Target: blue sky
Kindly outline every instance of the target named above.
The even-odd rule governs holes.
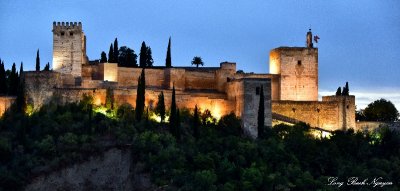
[[[317,45],[319,49],[319,82],[321,95],[333,94],[338,86],[343,86],[347,80],[350,85],[350,93],[356,95],[358,108],[363,108],[368,103],[381,97],[391,100],[400,110],[400,1],[393,0],[383,1],[306,1],[267,1],[263,0],[243,1],[236,0],[228,1],[215,0],[211,1],[158,0],[114,1],[85,1],[73,0],[65,1],[43,0],[32,0],[28,1],[16,0],[11,1],[1,0],[0,5],[0,59],[4,60],[7,68],[11,68],[13,62],[19,63],[23,61],[25,70],[33,70],[35,61],[36,49],[40,49],[42,65],[52,61],[52,21],[81,21],[87,38],[87,54],[91,60],[99,58],[101,51],[107,51],[116,36],[120,45],[126,45],[138,52],[143,41],[152,48],[155,65],[164,65],[168,38],[172,37],[172,65],[177,66],[188,66],[193,56],[201,56],[206,66],[218,66],[221,61],[237,62],[237,68],[247,72],[268,73],[269,50],[281,46],[304,46],[306,33],[311,25],[313,33],[321,38]]]

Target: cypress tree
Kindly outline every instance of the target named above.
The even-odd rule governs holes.
[[[168,68],[172,67],[171,60],[171,36],[169,39],[167,51],[166,62],[166,67]]]
[[[199,130],[200,126],[199,115],[197,105],[195,105],[194,113],[193,117],[192,121],[193,119],[193,135],[197,140],[200,136],[200,130],[199,132],[200,128]]]
[[[264,99],[263,86],[261,86],[260,93],[259,105],[258,114],[258,121],[257,119],[258,124],[257,128],[258,132],[258,138],[261,139],[265,137],[265,128],[264,124],[265,120],[264,113],[265,108],[264,107]]]
[[[342,93],[341,87],[338,87],[338,88],[335,95],[338,96],[340,96]]]
[[[22,75],[24,70],[23,69],[23,62],[21,62],[20,66],[19,75],[20,79]]]
[[[118,42],[117,38],[115,38],[114,43],[114,47],[113,54],[114,54],[113,58],[115,63],[118,63],[119,61],[119,51]]]
[[[36,71],[40,71],[40,60],[39,53],[39,49],[37,50],[36,61]]]
[[[13,63],[11,72],[9,78],[9,93],[12,95],[16,95],[17,93],[19,81],[18,83],[18,73],[16,71],[16,67],[15,63]]]
[[[343,89],[342,95],[345,96],[349,96],[349,89],[348,82],[346,82],[345,87]]]
[[[136,116],[136,120],[139,121],[141,120],[143,115],[145,103],[145,71],[143,68],[142,71],[141,75],[138,80],[137,94],[136,103],[136,113],[135,111]]]
[[[179,108],[177,108],[176,115],[176,121],[175,136],[178,141],[179,141],[181,137],[181,125],[180,112]]]
[[[110,63],[114,63],[114,57],[113,44],[111,43],[108,55],[108,62]]]
[[[45,66],[43,70],[44,71],[50,71],[49,61]]]
[[[148,67],[152,67],[154,62],[153,58],[152,57],[152,52],[150,47],[147,47],[146,55],[147,53],[146,60],[146,66]]]
[[[170,124],[169,130],[171,134],[175,135],[176,129],[175,131],[176,127],[176,108],[177,110],[176,106],[175,93],[175,89],[173,84],[172,98],[170,110],[170,122],[169,126]]]
[[[107,61],[107,57],[105,52],[103,50],[101,53],[101,57],[100,62],[102,63],[106,63]]]
[[[163,123],[165,119],[165,115],[166,113],[165,108],[165,104],[163,91],[161,91],[161,92],[158,96],[158,102],[156,107],[156,111],[159,116],[160,114],[161,122],[162,123]]]
[[[4,66],[4,62],[1,62],[1,59],[0,62],[0,94],[7,94],[7,83],[6,74]]]
[[[139,62],[139,67],[143,67],[142,68],[146,67],[147,55],[147,47],[144,41],[143,41],[141,45],[141,47],[139,57],[140,55]]]

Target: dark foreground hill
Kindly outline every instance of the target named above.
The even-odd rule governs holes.
[[[240,120],[233,115],[228,115],[216,120],[206,112],[201,113],[196,123],[190,111],[181,109],[179,131],[173,135],[168,132],[168,123],[159,123],[151,118],[155,115],[150,111],[141,122],[134,120],[134,108],[124,105],[114,110],[103,108],[94,108],[91,104],[83,103],[61,106],[52,104],[45,106],[39,111],[26,115],[10,112],[6,113],[0,121],[0,190],[45,190],[49,188],[57,190],[231,190],[400,190],[400,142],[399,133],[384,128],[377,132],[369,133],[336,131],[330,138],[316,138],[308,126],[302,123],[294,126],[278,125],[266,132],[266,137],[261,140],[254,140],[243,136],[240,127]],[[194,129],[196,124],[200,125],[198,134]]]

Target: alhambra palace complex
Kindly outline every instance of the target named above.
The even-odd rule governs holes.
[[[173,84],[176,90],[176,101],[178,107],[192,109],[197,105],[201,111],[208,109],[214,117],[218,117],[233,112],[242,119],[242,126],[247,134],[253,137],[257,136],[257,120],[260,89],[263,85],[265,110],[265,125],[270,127],[279,122],[293,123],[301,121],[308,123],[313,127],[318,127],[325,130],[356,128],[355,117],[355,96],[323,96],[322,101],[318,101],[318,49],[313,47],[311,30],[306,35],[307,43],[306,47],[281,47],[270,50],[269,74],[245,73],[236,71],[236,63],[230,62],[222,62],[219,67],[174,67],[170,68],[162,67],[145,68],[146,82],[146,107],[155,108],[160,92],[164,91],[166,107],[170,105]],[[105,104],[106,89],[111,88],[117,106],[127,102],[135,108],[136,90],[138,81],[142,68],[136,68],[118,67],[117,63],[103,63],[89,64],[86,54],[86,38],[83,32],[81,23],[63,22],[53,22],[53,71],[30,71],[24,72],[27,102],[36,109],[53,99],[62,103],[79,101],[86,94],[93,96],[95,104]],[[3,100],[2,108],[6,107]]]

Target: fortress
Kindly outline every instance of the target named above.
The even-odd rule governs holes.
[[[146,84],[146,96],[145,105],[151,109],[155,107],[159,94],[164,91],[166,107],[170,106],[173,85],[176,90],[176,101],[178,107],[192,109],[197,105],[201,111],[210,110],[212,115],[218,118],[228,113],[233,112],[242,119],[242,126],[247,134],[253,137],[257,137],[257,120],[260,90],[263,85],[265,112],[265,125],[270,127],[274,124],[280,122],[293,123],[301,121],[308,123],[313,127],[318,127],[327,131],[339,129],[355,128],[355,96],[328,96],[322,97],[322,101],[318,101],[318,49],[313,46],[311,30],[306,35],[307,46],[303,47],[280,47],[270,51],[270,74],[243,73],[236,70],[236,63],[230,62],[222,62],[219,67],[157,67],[145,68]],[[136,68],[118,67],[118,63],[90,63],[86,55],[86,38],[83,32],[81,23],[63,22],[53,22],[53,71],[30,71],[24,73],[27,101],[36,109],[54,99],[61,103],[79,101],[84,94],[92,95],[96,104],[105,104],[106,89],[111,89],[116,105],[128,103],[135,107],[137,82],[143,68]]]

